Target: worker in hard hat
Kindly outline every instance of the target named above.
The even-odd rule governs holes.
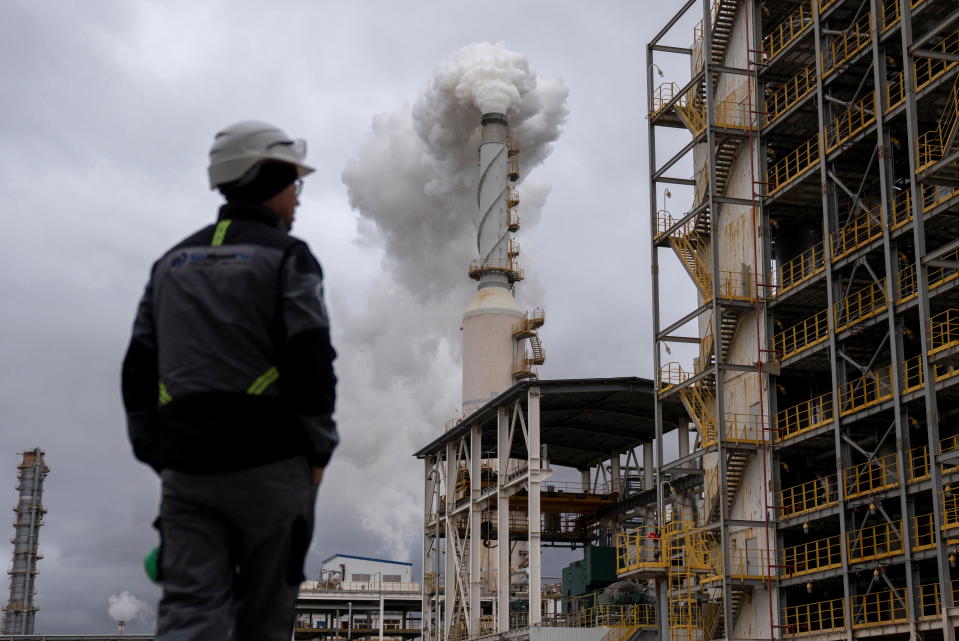
[[[288,641],[292,634],[295,600],[312,534],[316,491],[338,439],[333,417],[336,382],[321,268],[305,242],[290,235],[303,177],[314,170],[305,164],[306,145],[263,122],[240,122],[217,133],[210,153],[209,180],[226,197],[215,224],[206,226],[167,251],[154,265],[134,321],[133,334],[123,365],[122,385],[134,455],[160,472],[163,494],[156,526],[162,539],[156,568],[163,593],[158,612],[157,641],[227,640]]]

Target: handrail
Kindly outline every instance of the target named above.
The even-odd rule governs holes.
[[[837,474],[829,474],[810,481],[807,481],[780,491],[780,504],[784,517],[791,517],[814,511],[837,504],[839,499]]]
[[[875,98],[874,93],[870,91],[862,99],[851,105],[826,125],[825,136],[825,145],[827,153],[837,148],[843,143],[865,129],[876,120]]]
[[[831,234],[830,238],[831,254],[831,260],[835,261],[844,257],[875,239],[881,237],[883,227],[880,221],[881,208],[877,206],[872,208],[867,212],[861,212],[846,224]]]
[[[828,331],[828,309],[822,309],[817,313],[773,335],[773,349],[778,352],[778,359],[783,360],[812,347],[826,340]]]
[[[768,169],[766,178],[767,186],[767,195],[771,196],[795,180],[804,172],[818,163],[819,159],[819,135],[818,133],[804,143],[800,145]]]
[[[816,73],[814,65],[807,65],[798,73],[768,95],[765,101],[765,122],[767,126],[775,121],[791,107],[813,91],[816,86]]]
[[[664,569],[667,565],[667,560],[663,553],[659,526],[645,526],[617,533],[616,540],[617,575],[642,569]]]
[[[822,53],[822,67],[824,77],[829,76],[843,64],[849,60],[868,45],[871,41],[870,25],[872,13],[868,12],[862,16],[845,31],[832,37]]]
[[[840,301],[835,313],[835,331],[839,332],[848,327],[878,314],[887,308],[887,300],[885,294],[885,279],[883,278],[868,285],[854,292]]]
[[[845,498],[855,498],[898,486],[898,464],[895,452],[888,455],[870,460],[850,467],[843,470],[843,489]]]
[[[774,273],[774,281],[778,297],[787,291],[810,279],[825,270],[824,249],[824,243],[820,241],[793,258],[780,264]]]
[[[837,568],[842,566],[841,558],[840,535],[836,535],[784,548],[783,553],[783,563],[784,567],[783,578],[799,576],[824,570]]]
[[[797,404],[779,411],[776,415],[776,440],[780,442],[811,430],[828,424],[833,421],[833,392],[827,393]]]
[[[892,384],[892,373],[891,366],[884,366],[846,383],[839,388],[839,410],[840,416],[846,416],[879,404],[893,397]]]
[[[792,42],[806,32],[812,24],[812,15],[811,6],[805,3],[800,6],[788,16],[763,39],[763,48],[766,55],[766,64]]]
[[[887,522],[853,531],[847,532],[847,548],[849,562],[861,562],[885,558],[904,553],[904,548],[901,519],[891,523]]]

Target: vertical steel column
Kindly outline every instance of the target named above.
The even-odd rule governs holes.
[[[427,568],[431,567],[435,527],[432,531],[427,529],[433,510],[436,483],[432,467],[434,458],[428,455],[424,460],[424,531],[422,551],[421,582],[421,605],[422,619],[421,623],[424,639],[431,641],[433,637],[433,627],[432,620],[434,597],[429,593],[427,580],[429,573]],[[434,583],[438,580],[438,575],[433,575]]]
[[[656,245],[657,224],[656,163],[656,127],[651,117],[647,121],[647,163],[649,192],[651,284],[651,308],[653,339],[653,400],[656,458],[654,467],[649,467],[650,481],[655,477],[656,499],[656,517],[658,526],[662,529],[665,525],[663,462],[663,427],[662,402],[659,394],[661,362],[659,340],[660,326],[659,272],[658,249]],[[661,577],[656,577],[656,600],[658,633],[660,641],[668,641],[669,635],[668,583]],[[646,63],[645,67],[646,79],[647,113],[651,113],[654,89],[651,70],[654,64],[653,44],[648,44],[646,50]],[[644,445],[644,458],[652,463],[652,442],[648,446]]]
[[[915,634],[915,625],[920,616],[918,591],[916,589],[912,563],[912,522],[909,516],[908,488],[910,467],[907,454],[910,448],[909,435],[903,420],[901,398],[902,362],[904,358],[899,340],[900,326],[896,312],[895,291],[898,269],[890,238],[890,207],[894,175],[886,116],[886,91],[885,56],[879,47],[879,26],[880,0],[870,0],[871,22],[870,29],[874,90],[874,105],[876,113],[876,132],[879,158],[880,196],[880,216],[882,233],[884,268],[886,273],[885,294],[887,301],[887,325],[889,336],[895,430],[897,439],[896,458],[899,470],[898,491],[901,518],[900,535],[903,545],[906,581],[905,596],[909,621]]]
[[[654,480],[655,472],[653,450],[653,442],[642,444],[643,456],[643,490],[648,491],[654,489]]]
[[[529,616],[528,623],[530,627],[540,625],[542,617],[541,592],[542,581],[541,574],[541,496],[540,492],[541,474],[540,405],[540,387],[533,386],[528,389],[527,422],[528,439],[527,443],[528,455],[529,492],[528,499],[528,520],[529,562],[528,566],[529,574],[528,592],[529,596]]]
[[[837,362],[838,349],[835,330],[836,288],[829,240],[834,220],[834,188],[830,187],[825,149],[826,105],[823,78],[822,52],[825,27],[821,23],[818,0],[812,0],[814,38],[816,63],[816,97],[818,128],[820,179],[822,190],[822,236],[823,240],[828,314],[827,328],[828,334],[828,354],[832,389],[834,450],[840,525],[840,553],[844,596],[843,603],[845,630],[850,639],[852,632],[851,585],[849,579],[849,566],[846,545],[847,538],[846,511],[842,477],[843,471],[842,440],[840,416],[839,377]]]
[[[456,444],[449,441],[446,445],[446,506],[444,518],[446,530],[445,561],[445,578],[443,621],[443,640],[448,641],[451,637],[457,598],[457,575],[459,571],[455,543],[458,533],[455,523],[455,518],[452,513],[455,507],[455,491],[457,472],[457,457]]]
[[[480,606],[483,583],[481,573],[481,506],[480,498],[482,487],[482,427],[475,425],[470,428],[469,462],[470,466],[470,490],[469,537],[469,576],[470,574],[468,625],[469,635],[475,635],[479,634],[479,625],[481,610]]]
[[[941,471],[938,463],[939,429],[939,416],[935,386],[934,371],[929,362],[928,353],[930,346],[930,306],[928,292],[928,275],[924,259],[926,252],[922,193],[916,180],[917,146],[916,141],[919,135],[915,88],[914,57],[912,53],[912,12],[910,0],[900,0],[899,4],[901,19],[901,39],[903,59],[903,79],[906,98],[906,114],[913,222],[913,234],[918,298],[919,328],[927,433],[930,463],[931,488],[936,542],[936,554],[942,615],[943,641],[955,641],[955,630],[947,614],[947,610],[954,606],[949,565],[947,559],[948,552],[942,528],[944,523],[943,509],[938,492],[943,486]]]
[[[612,453],[610,456],[611,478],[611,485],[610,489],[612,493],[615,493],[622,497],[622,487],[623,483],[622,474],[620,455],[619,453]]]
[[[510,432],[509,407],[498,407],[497,412],[497,478],[498,482],[497,499],[497,619],[496,632],[501,633],[509,632],[510,624],[510,583],[511,579],[509,521],[509,496],[506,488],[510,445],[509,438]]]

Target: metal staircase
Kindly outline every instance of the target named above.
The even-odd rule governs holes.
[[[727,510],[731,509],[735,497],[743,480],[744,473],[750,457],[750,452],[746,450],[728,449],[726,456],[726,504]],[[719,491],[718,483],[712,497],[706,496],[707,500],[711,500],[711,506],[704,524],[713,523],[719,520],[721,504],[718,498]]]
[[[723,600],[704,602],[702,606],[703,618],[703,640],[708,641],[727,638],[727,634],[723,612]],[[733,622],[737,619],[747,595],[747,590],[743,588],[732,588],[731,592],[732,604],[732,614]]]

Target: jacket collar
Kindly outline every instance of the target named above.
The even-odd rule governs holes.
[[[219,221],[226,219],[258,222],[277,229],[286,230],[283,222],[275,212],[262,204],[242,201],[234,201],[223,205],[220,207],[217,219]]]

